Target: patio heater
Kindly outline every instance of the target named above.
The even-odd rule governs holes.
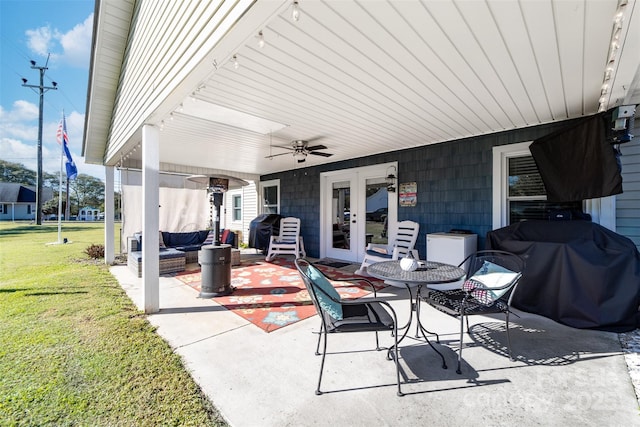
[[[205,175],[194,175],[187,178],[187,180],[201,184],[206,185],[210,206],[209,226],[213,229],[214,241],[212,245],[204,245],[198,253],[198,261],[201,266],[201,287],[200,298],[209,298],[228,295],[232,292],[231,281],[231,245],[225,244],[220,244],[219,238],[220,234],[220,215],[224,194],[229,188],[230,184],[237,186],[249,185],[245,180],[224,175],[209,176]],[[214,218],[214,208],[215,210],[215,221]]]
[[[208,225],[215,233],[213,246],[219,246],[220,216],[221,208],[223,201],[224,193],[230,188],[234,188],[250,185],[247,181],[235,177],[219,174],[214,175],[193,175],[186,178],[189,181],[202,185],[206,185],[210,206],[209,223]]]

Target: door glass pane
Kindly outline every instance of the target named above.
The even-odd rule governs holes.
[[[336,248],[350,249],[350,245],[350,182],[348,181],[333,183],[332,191],[333,237],[332,246]]]
[[[383,177],[376,179],[367,179],[366,184],[366,243],[388,244],[387,228],[388,204],[388,200],[387,185]]]

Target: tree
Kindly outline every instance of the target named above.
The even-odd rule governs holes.
[[[84,207],[92,207],[104,210],[104,183],[98,178],[85,174],[79,174],[76,179],[70,181],[70,194],[72,195],[76,205],[70,200],[71,214],[77,215],[80,209]]]
[[[59,182],[60,172],[53,173],[43,172],[43,183],[44,187],[48,187],[52,188],[53,192],[57,195],[59,191]],[[63,176],[63,192],[65,189],[65,183],[66,177]]]
[[[28,169],[22,164],[0,160],[0,182],[16,183],[24,185],[33,186],[37,185],[37,175],[35,171]]]

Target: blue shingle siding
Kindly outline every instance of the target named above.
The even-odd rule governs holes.
[[[420,233],[416,246],[420,252],[421,257],[425,258],[426,233],[448,231],[453,228],[469,230],[478,235],[478,247],[484,249],[486,233],[492,229],[492,147],[532,140],[565,126],[571,122],[562,122],[527,128],[436,144],[311,167],[262,176],[261,180],[280,179],[281,201],[281,215],[301,217],[302,228],[301,232],[304,238],[306,251],[310,257],[319,257],[320,183],[320,172],[346,169],[396,161],[398,162],[398,182],[417,182],[418,199],[416,207],[398,207],[398,221],[408,219],[420,222]]]

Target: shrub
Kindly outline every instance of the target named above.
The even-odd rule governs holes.
[[[84,252],[91,258],[93,259],[97,259],[104,258],[104,251],[105,253],[104,245],[100,244],[92,244],[86,248]]]

